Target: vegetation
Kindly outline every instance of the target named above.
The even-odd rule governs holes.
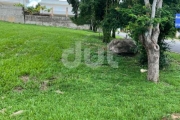
[[[14,6],[19,7],[23,7],[25,6],[21,3],[17,3],[15,4],[14,5]]]
[[[107,43],[111,41],[110,40],[111,30],[113,29],[114,36],[112,37],[115,37],[115,28],[112,27],[115,27],[110,25],[112,24],[109,24],[113,21],[109,19],[107,19],[107,17],[110,13],[110,9],[113,8],[117,7],[119,3],[119,0],[81,0],[83,1],[75,0],[67,0],[69,4],[71,4],[73,8],[72,10],[75,14],[75,16],[73,20],[76,24],[90,24],[91,27],[89,28],[95,32],[96,32],[98,27],[101,27],[103,31],[103,42]],[[115,19],[116,20],[114,17],[113,20]]]
[[[35,119],[42,120],[57,119],[70,120],[84,119],[101,120],[112,119],[116,120],[123,119],[161,119],[168,116],[173,113],[179,113],[180,95],[180,55],[173,53],[167,53],[171,56],[172,64],[168,69],[161,70],[161,80],[158,85],[146,81],[146,76],[144,73],[140,73],[140,69],[144,66],[139,66],[136,58],[118,56],[114,56],[115,61],[119,63],[119,68],[112,68],[105,63],[100,67],[92,69],[86,66],[83,61],[79,67],[72,69],[65,68],[61,60],[63,50],[73,48],[75,42],[80,41],[82,42],[82,51],[86,48],[91,48],[92,51],[91,58],[96,61],[97,53],[97,47],[105,47],[106,45],[100,41],[98,33],[94,33],[89,31],[74,30],[65,28],[46,27],[33,25],[25,25],[0,22],[0,75],[0,119],[4,120],[15,119]],[[11,114],[20,110],[24,110],[21,114],[13,115]],[[73,61],[73,55],[68,57]]]
[[[162,9],[161,10],[161,19],[157,18],[155,19],[154,23],[155,25],[158,20],[160,23],[160,34],[158,40],[158,44],[160,47],[160,62],[159,60],[160,68],[162,69],[170,64],[167,56],[166,51],[170,49],[169,48],[168,45],[164,41],[166,38],[171,37],[173,38],[175,35],[176,30],[174,26],[174,14],[178,13],[180,11],[178,1],[172,1],[170,5],[169,2],[170,1],[164,1],[164,4]],[[125,9],[118,9],[119,12],[122,13],[126,14],[127,18],[126,18],[126,16],[124,20],[121,21],[128,21],[125,19],[129,19],[131,20],[130,24],[128,27],[128,28],[131,32],[131,37],[135,39],[138,43],[139,47],[139,52],[141,53],[140,62],[142,64],[147,64],[148,62],[146,50],[139,40],[139,35],[143,33],[147,29],[148,23],[152,23],[148,19],[148,15],[143,15],[146,14],[147,14],[147,9],[141,5],[137,4],[136,4],[132,6],[127,10]]]
[[[46,8],[46,6],[41,6],[39,3],[34,9],[33,5],[32,7],[26,7],[22,4],[20,3],[15,4],[13,5],[19,7],[24,7],[25,9],[24,10],[25,14],[32,15],[39,15],[41,10],[42,10],[42,12],[46,11],[49,12],[53,9],[52,8],[48,8],[50,9]]]
[[[155,82],[159,82],[159,67],[163,68],[168,65],[167,56],[165,53],[168,48],[164,41],[165,38],[174,35],[176,30],[174,27],[174,14],[179,12],[180,10],[179,8],[180,4],[179,0],[139,0],[124,0],[120,2],[120,0],[95,0],[97,1],[91,0],[84,0],[80,1],[76,0],[68,0],[69,4],[72,4],[73,8],[77,8],[72,11],[79,11],[79,15],[80,16],[76,15],[75,20],[81,22],[80,20],[89,22],[85,20],[90,20],[91,23],[96,23],[95,25],[99,24],[102,28],[103,34],[103,42],[109,43],[110,39],[111,31],[113,32],[112,37],[116,38],[115,37],[115,32],[117,28],[123,28],[127,27],[132,36],[133,39],[137,41],[140,46],[139,50],[142,55],[141,59],[141,63],[148,63],[148,69],[147,80]]]

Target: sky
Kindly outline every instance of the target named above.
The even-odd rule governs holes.
[[[35,8],[38,4],[39,3],[43,0],[29,0],[29,4],[28,2],[27,7],[34,7]],[[66,0],[57,0],[60,1],[68,1]],[[50,0],[49,1],[50,3]]]
[[[62,2],[63,5],[65,3],[68,3],[64,1],[67,1],[67,0],[0,0],[0,3],[6,2],[5,3],[24,3],[25,2],[25,3],[29,3],[31,5],[37,4],[38,2],[41,2],[41,1],[44,2],[44,1],[49,4],[49,3],[52,3],[52,2],[58,2],[59,1],[60,4]],[[25,1],[26,1],[26,2]]]
[[[29,0],[29,4],[28,2],[27,7],[34,7],[35,8],[38,4],[38,3],[42,1],[40,0]]]

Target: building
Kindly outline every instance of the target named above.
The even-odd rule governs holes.
[[[72,10],[71,4],[70,6],[67,2],[68,1],[64,1],[60,0],[62,1],[58,0],[41,0],[40,4],[46,6],[48,8],[52,8],[53,11],[52,11],[54,15],[68,15],[72,16],[73,15]],[[45,11],[41,11],[41,13],[45,13],[43,12]],[[45,12],[46,13],[48,14],[48,12]]]
[[[68,4],[66,0],[0,0],[0,5],[5,5],[12,6],[17,3],[20,3],[25,5],[26,6],[32,2],[36,2],[42,4],[40,5],[45,6],[49,9],[52,9],[51,12],[43,11],[41,11],[41,14],[47,14],[60,15],[73,16],[72,9],[71,5]]]

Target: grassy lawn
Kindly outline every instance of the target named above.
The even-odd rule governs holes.
[[[156,84],[146,81],[146,73],[140,73],[141,66],[138,65],[137,58],[114,56],[115,61],[118,62],[119,68],[112,68],[106,63],[99,67],[93,69],[86,66],[83,59],[81,64],[77,68],[69,69],[64,66],[62,62],[62,56],[63,50],[75,47],[74,44],[80,40],[82,43],[82,51],[86,48],[91,48],[92,50],[91,58],[96,60],[98,47],[104,48],[106,45],[102,43],[98,35],[100,34],[87,31],[75,30],[64,28],[47,27],[32,25],[25,25],[0,22],[0,94],[0,120],[26,120],[30,119],[35,120],[113,120],[128,120],[133,119],[142,120],[158,120],[173,113],[180,113],[180,54],[169,53],[173,62],[169,68],[161,71],[160,83]],[[73,55],[69,55],[69,59],[73,60]]]

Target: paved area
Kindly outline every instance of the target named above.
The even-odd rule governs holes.
[[[116,35],[122,37],[123,38],[127,38],[125,37],[130,38],[127,33],[121,32],[117,33],[116,34]]]
[[[170,47],[170,51],[180,53],[180,40],[166,40],[164,41],[168,43]]]

